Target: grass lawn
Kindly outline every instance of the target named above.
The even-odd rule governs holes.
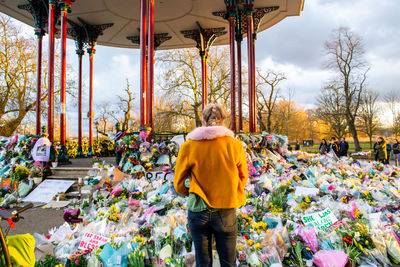
[[[313,145],[315,146],[305,147],[301,146],[301,149],[304,151],[312,153],[318,153],[319,151],[319,147],[320,143]],[[369,142],[361,142],[360,145],[362,149],[362,151],[371,151],[374,150],[370,148],[370,146]],[[349,143],[349,151],[350,153],[355,151],[355,147],[354,143]]]

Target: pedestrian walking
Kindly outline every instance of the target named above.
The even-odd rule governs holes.
[[[395,166],[400,167],[400,144],[398,139],[395,139],[395,144],[394,142],[392,149],[393,147],[394,162]]]
[[[335,137],[332,137],[331,140],[330,145],[329,145],[327,153],[330,153],[332,150],[336,156],[339,157],[340,155],[339,143],[337,141]]]
[[[384,164],[386,164],[387,156],[386,140],[382,137],[378,137],[377,142],[376,148],[377,152],[377,157],[378,161]]]
[[[319,151],[321,155],[326,154],[328,150],[328,146],[329,146],[326,140],[327,139],[322,139],[322,141],[319,147]]]
[[[390,158],[392,147],[390,143],[390,139],[388,139],[386,143],[388,144],[386,144],[387,154],[387,158],[385,164],[390,164]]]
[[[194,244],[195,250],[196,266],[212,266],[212,240],[215,239],[221,267],[230,266],[236,266],[236,240],[238,228],[235,210],[245,204],[246,200],[244,188],[247,182],[248,176],[247,163],[244,148],[241,142],[234,138],[234,133],[225,127],[226,111],[222,105],[210,104],[203,110],[202,119],[203,127],[197,128],[188,134],[186,142],[180,147],[175,170],[174,187],[178,193],[187,197],[188,222],[189,228]]]
[[[349,144],[348,143],[345,139],[345,137],[343,137],[340,143],[340,157],[344,157],[343,156],[347,157],[349,148]]]

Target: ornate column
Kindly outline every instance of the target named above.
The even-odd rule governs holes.
[[[148,49],[148,68],[147,75],[148,73],[147,90],[146,94],[147,98],[147,124],[153,129],[153,108],[154,86],[154,0],[149,0],[149,8],[148,12],[149,18]]]
[[[78,56],[78,71],[79,69],[78,76],[78,151],[77,156],[82,157],[84,156],[82,148],[82,61],[84,53],[85,53],[84,48],[84,43],[87,42],[87,37],[85,29],[81,26],[69,20],[68,19],[68,23],[72,26],[68,30],[69,35],[75,38],[76,52]]]
[[[248,61],[248,83],[249,105],[249,132],[256,132],[255,123],[255,117],[256,113],[255,106],[255,96],[256,98],[255,89],[255,74],[253,70],[254,61],[253,54],[253,35],[254,31],[253,16],[253,1],[249,0],[250,1],[246,1],[245,12],[246,16],[247,28],[247,39]]]
[[[89,56],[89,110],[88,114],[89,122],[89,150],[87,156],[93,156],[93,119],[94,115],[93,110],[93,56],[96,50],[95,49],[96,42],[99,36],[102,35],[103,31],[108,28],[113,26],[113,23],[94,25],[89,24],[82,19],[78,17],[78,19],[82,25],[82,26],[86,33],[86,39],[88,46],[87,52]]]
[[[93,109],[93,56],[95,53],[94,44],[87,49],[87,52],[89,56],[89,109],[88,113],[89,123],[89,147],[88,156],[93,156],[93,116],[94,118]]]
[[[242,62],[241,47],[241,43],[243,39],[242,35],[240,34],[236,34],[237,54],[237,67],[238,77],[237,81],[238,85],[238,130],[241,131],[243,130],[243,124],[242,117],[243,119],[242,108]]]
[[[203,110],[207,103],[208,98],[207,81],[207,56],[209,49],[212,45],[215,40],[220,36],[226,34],[225,27],[203,29],[199,23],[200,22],[196,22],[198,26],[198,29],[192,30],[181,31],[185,38],[193,39],[196,43],[199,50],[201,59],[202,67],[202,106]]]
[[[140,11],[140,122],[141,126],[147,125],[147,95],[146,97],[147,89],[147,70],[146,49],[146,40],[147,30],[146,26],[147,16],[146,12],[147,4],[147,0],[140,0]]]
[[[66,48],[67,26],[67,15],[70,10],[72,2],[68,0],[59,1],[61,11],[61,58],[60,81],[60,97],[61,97],[60,101],[61,105],[60,124],[60,142],[61,148],[59,152],[58,159],[59,164],[64,164],[69,162],[68,154],[66,147]]]
[[[237,49],[238,71],[238,103],[239,123],[238,127],[239,131],[243,129],[242,114],[242,82],[241,71],[242,67],[241,60],[241,43],[243,39],[243,35],[246,34],[251,37],[248,39],[248,57],[249,93],[249,132],[255,132],[257,127],[256,114],[256,107],[255,66],[255,48],[256,32],[258,31],[258,27],[265,15],[278,9],[279,9],[279,6],[275,6],[255,8],[253,6],[254,0],[247,0],[245,1],[239,1],[242,3],[237,3],[236,10],[236,35]],[[213,12],[213,15],[221,17],[225,19],[229,18],[229,7],[227,11],[223,11]],[[228,6],[234,4],[235,0],[225,0],[225,2]]]
[[[48,70],[49,68],[48,79],[48,123],[47,127],[48,131],[48,137],[53,144],[54,140],[54,119],[53,115],[54,111],[53,109],[54,95],[54,50],[55,38],[54,34],[55,30],[55,18],[56,0],[49,0],[48,32],[49,36],[49,43],[48,47],[49,51]]]

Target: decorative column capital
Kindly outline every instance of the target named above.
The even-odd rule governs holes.
[[[41,38],[45,35],[46,31],[44,29],[40,28],[36,28],[34,29],[35,35],[38,37],[36,38]]]
[[[70,13],[71,12],[71,8],[72,2],[71,0],[59,0],[58,3],[60,6],[60,8],[62,12],[66,12]]]
[[[77,48],[76,53],[79,57],[82,57],[85,53],[86,52],[82,49],[78,49]]]
[[[188,38],[193,40],[196,42],[196,46],[199,50],[201,56],[202,51],[207,52],[217,38],[227,33],[224,27],[203,29],[197,21],[198,27],[198,29],[181,31],[185,38]]]
[[[94,55],[96,51],[94,48],[94,44],[92,47],[87,48],[87,52],[89,55],[90,56]]]

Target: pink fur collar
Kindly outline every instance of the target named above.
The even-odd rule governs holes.
[[[228,136],[234,137],[234,133],[230,130],[224,126],[210,126],[208,127],[201,127],[197,128],[188,134],[187,137],[188,140],[193,140],[197,141],[202,140],[209,140],[217,138],[217,137]]]

